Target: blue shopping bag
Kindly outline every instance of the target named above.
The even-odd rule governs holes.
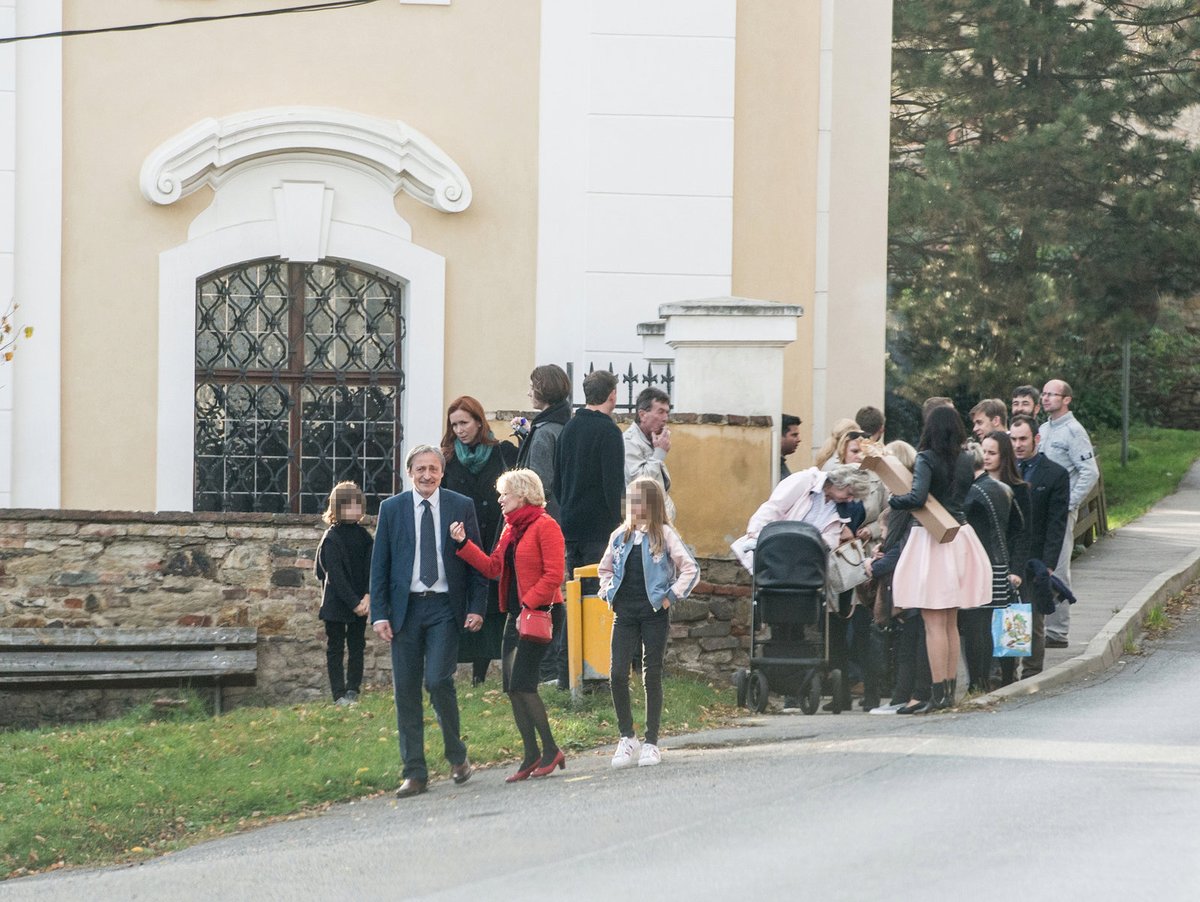
[[[1032,655],[1032,612],[1030,603],[1014,602],[1005,607],[993,609],[992,622],[993,654],[997,657],[1024,657]]]

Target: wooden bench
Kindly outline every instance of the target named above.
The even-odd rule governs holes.
[[[1088,495],[1081,504],[1074,530],[1074,540],[1076,545],[1081,544],[1085,547],[1090,547],[1094,541],[1108,532],[1107,514],[1103,478],[1102,474]]]
[[[214,685],[215,692],[214,713],[221,713],[223,684],[253,685],[257,667],[257,629],[240,627],[193,628],[175,627],[156,629],[114,628],[0,629],[0,689],[101,688],[128,685]]]

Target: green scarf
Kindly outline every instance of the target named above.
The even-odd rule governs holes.
[[[480,442],[473,446],[468,446],[456,438],[454,446],[457,459],[472,475],[478,475],[486,465],[490,458],[494,446]],[[489,433],[489,439],[493,435]]]

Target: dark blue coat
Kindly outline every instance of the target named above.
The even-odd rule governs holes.
[[[407,611],[415,557],[417,552],[415,514],[411,490],[384,500],[380,507],[371,564],[370,590],[372,623],[388,619],[395,634],[401,632]],[[462,626],[468,613],[485,615],[487,600],[487,580],[456,555],[456,544],[449,536],[450,523],[463,522],[468,539],[480,546],[481,540],[473,502],[470,498],[443,488],[440,492],[440,538],[443,562],[449,586],[450,604],[454,607],[458,623]]]

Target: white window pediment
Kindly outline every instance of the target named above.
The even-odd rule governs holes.
[[[470,204],[472,195],[469,181],[457,164],[428,137],[404,123],[341,110],[310,107],[266,108],[199,122],[160,145],[145,159],[139,179],[143,197],[157,204],[170,204],[203,186],[216,184],[233,172],[264,158],[278,159],[281,155],[311,154],[324,159],[339,158],[369,170],[389,185],[393,195],[401,190],[430,207],[446,213],[462,212]]]

